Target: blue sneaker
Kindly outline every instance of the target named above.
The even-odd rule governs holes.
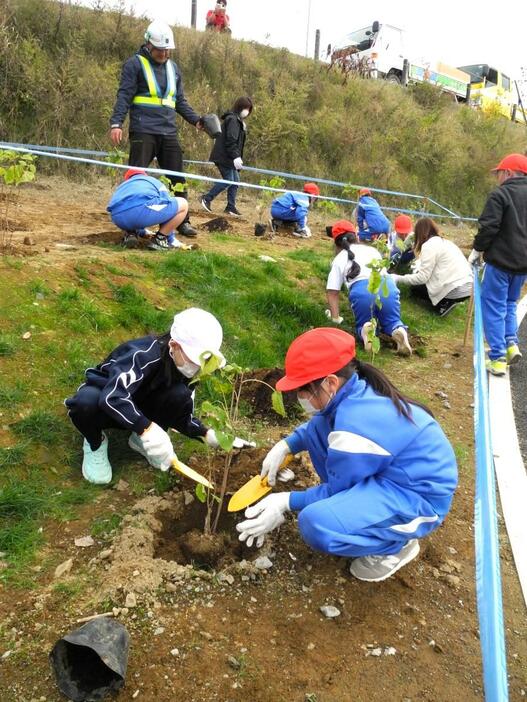
[[[89,444],[85,439],[83,446],[84,456],[82,466],[82,476],[89,482],[99,485],[109,484],[112,479],[112,468],[108,458],[108,441],[106,436],[103,432],[103,440],[100,447],[94,451],[90,448]]]

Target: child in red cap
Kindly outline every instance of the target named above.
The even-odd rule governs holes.
[[[406,214],[400,214],[395,218],[393,230],[388,237],[388,246],[390,250],[391,270],[401,267],[411,262],[415,257],[413,249],[414,242],[413,225],[411,217]]]
[[[303,193],[295,192],[285,192],[273,201],[271,207],[271,215],[270,226],[272,231],[276,231],[276,229],[284,223],[291,222],[295,224],[293,235],[303,238],[307,238],[311,237],[311,231],[307,224],[307,219],[308,211],[314,196],[320,195],[319,187],[314,183],[306,183],[303,189]]]
[[[336,252],[327,281],[326,289],[329,308],[325,313],[334,323],[341,324],[342,318],[339,314],[339,294],[343,284],[347,288],[350,305],[355,317],[357,335],[362,339],[366,350],[371,351],[372,318],[376,319],[378,328],[384,333],[392,337],[397,346],[397,354],[410,355],[412,351],[409,341],[406,327],[401,319],[399,290],[389,275],[385,273],[383,286],[388,292],[388,296],[382,296],[382,307],[378,307],[375,301],[376,296],[367,290],[371,271],[368,264],[375,260],[381,260],[381,255],[374,247],[358,242],[354,224],[346,220],[340,220],[333,225],[332,232]]]
[[[272,493],[245,511],[246,520],[237,525],[241,541],[261,547],[266,534],[284,522],[288,511],[298,512],[298,527],[303,540],[314,549],[325,553],[354,559],[350,566],[351,575],[361,580],[375,582],[384,581],[419,554],[419,540],[438,528],[448,512],[457,483],[456,459],[451,445],[428,408],[402,394],[379,369],[356,359],[354,337],[339,329],[319,328],[308,331],[293,341],[285,357],[285,377],[277,382],[277,390],[296,390],[299,403],[311,418],[270,450],[263,463],[261,474],[274,486],[281,465],[288,455],[308,451],[321,484],[303,490]]]

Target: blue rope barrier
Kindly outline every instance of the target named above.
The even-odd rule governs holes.
[[[9,142],[0,142],[0,148],[5,148],[13,151],[33,154],[37,156],[43,156],[106,167],[127,170],[130,166],[126,164],[120,164],[107,161],[70,156],[61,152],[76,153],[99,154],[111,156],[112,152],[93,152],[79,149],[56,147],[49,147],[52,151],[44,151],[46,147],[17,145]],[[145,167],[145,171],[152,174],[173,175],[184,178],[215,183],[231,184],[257,190],[263,190],[275,193],[284,192],[291,191],[287,189],[260,185],[242,181],[236,182],[194,174],[186,172],[181,172],[165,169]],[[422,210],[413,210],[404,208],[383,206],[381,209],[388,211],[445,219],[453,219],[459,221],[477,221],[472,218],[464,218],[457,215],[445,215],[433,213]],[[313,198],[346,204],[357,205],[359,201],[323,195],[314,195]],[[210,162],[195,162],[212,165]]]
[[[474,336],[475,410],[474,414],[476,465],[475,522],[476,585],[485,697],[486,702],[507,702],[508,692],[500,569],[495,485],[488,402],[488,387],[485,360],[480,290],[480,285],[476,268],[474,274]]]
[[[380,209],[389,211],[426,216],[444,219],[453,219],[461,221],[476,222],[476,218],[461,216],[434,200],[426,196],[372,187],[368,187],[372,192],[422,200],[431,204],[448,213],[447,215],[428,212],[424,210],[416,210],[385,206]],[[106,158],[112,156],[113,152],[87,150],[78,148],[46,146],[13,142],[0,142],[0,148],[18,149],[23,148],[42,152],[85,155]],[[364,186],[349,184],[342,182],[302,175],[244,166],[245,171],[268,175],[274,175],[290,179],[315,182],[332,186],[353,188],[358,190]],[[324,196],[318,196],[322,199],[343,203],[358,204],[357,200]],[[207,166],[213,166],[213,162],[196,160],[184,160],[184,164]],[[210,178],[209,181],[226,183],[231,181]],[[271,188],[271,190],[279,192],[286,192],[278,188]],[[248,185],[240,181],[239,186]],[[193,174],[186,174],[190,178]]]

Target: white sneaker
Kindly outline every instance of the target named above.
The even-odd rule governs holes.
[[[112,479],[112,468],[108,458],[108,441],[106,436],[103,432],[103,440],[100,447],[94,451],[90,448],[88,441],[84,440],[83,449],[84,453],[82,467],[82,476],[89,482],[99,485],[109,484]]]
[[[363,326],[361,330],[361,337],[363,341],[365,351],[370,352],[372,351],[372,346],[371,342],[368,337],[370,333],[374,326],[372,322],[366,322]]]
[[[143,456],[152,467],[156,469],[165,471],[166,469],[162,467],[161,462],[157,462],[153,459],[149,457],[147,453],[144,449],[139,437],[136,432],[132,432],[129,437],[128,442],[129,447]]]
[[[407,332],[404,327],[397,327],[392,333],[392,337],[395,342],[397,346],[396,353],[400,355],[407,356],[412,355],[412,349],[410,345]]]
[[[350,573],[359,580],[370,582],[380,582],[390,577],[402,567],[419,555],[420,547],[417,539],[412,539],[407,542],[397,554],[390,555],[368,556],[360,557],[353,560],[350,566]]]

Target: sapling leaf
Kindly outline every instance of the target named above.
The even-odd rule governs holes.
[[[207,499],[207,492],[205,486],[200,483],[198,483],[195,488],[195,495],[196,497],[201,503],[205,503]]]
[[[220,446],[224,451],[228,452],[232,450],[235,437],[232,435],[220,430],[216,430],[216,437]]]
[[[386,298],[389,296],[388,281],[388,280],[387,276],[383,276],[381,286],[381,295]]]
[[[272,405],[273,410],[280,416],[285,417],[286,413],[282,394],[280,391],[274,390],[271,397]]]

